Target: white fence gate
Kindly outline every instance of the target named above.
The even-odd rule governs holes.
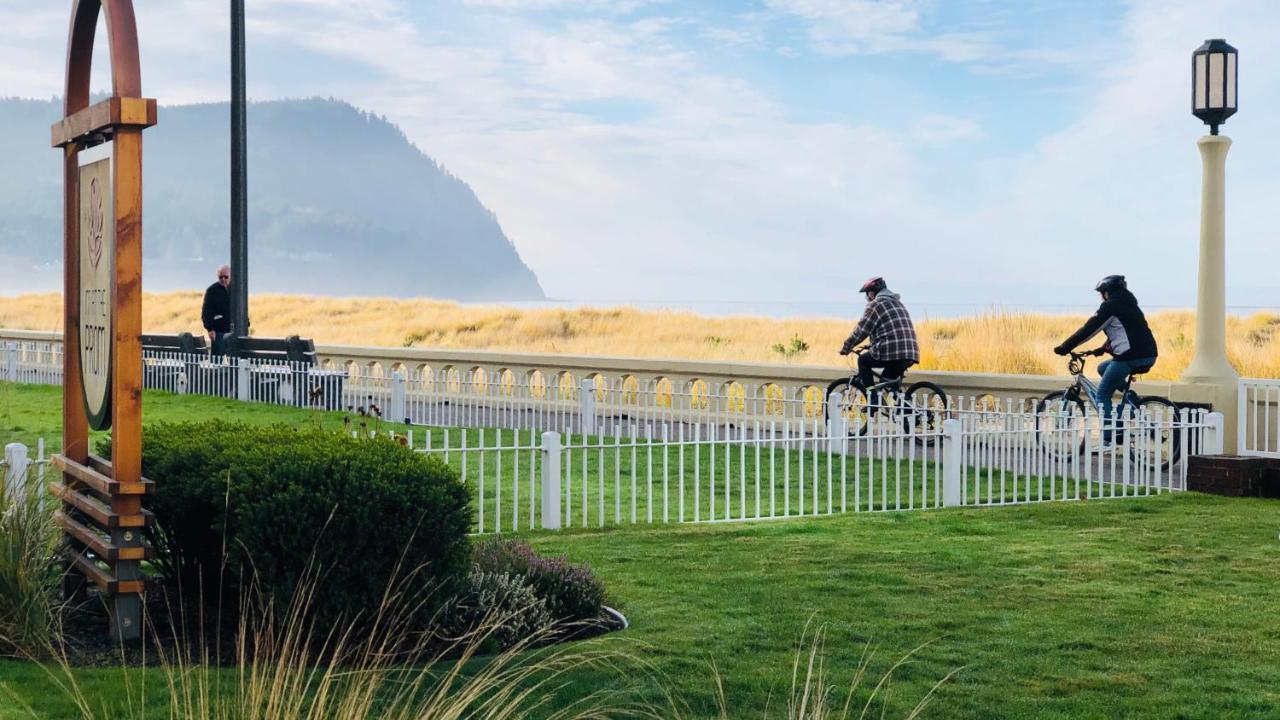
[[[1238,391],[1238,407],[1237,454],[1276,458],[1280,458],[1280,380],[1254,379],[1241,379]]]

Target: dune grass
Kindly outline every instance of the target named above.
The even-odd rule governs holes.
[[[815,318],[711,317],[676,311],[644,311],[628,307],[526,310],[500,306],[477,306],[425,299],[335,298],[265,294],[253,297],[254,333],[265,336],[303,335],[322,343],[383,346],[515,351],[844,366],[837,352],[857,318]],[[916,319],[923,352],[920,369],[1002,373],[1063,374],[1064,365],[1051,349],[1081,324],[1083,316],[992,312],[965,319]],[[1248,377],[1280,377],[1280,314],[1261,313],[1228,319],[1228,351],[1239,372]],[[1149,377],[1154,380],[1177,379],[1193,357],[1194,313],[1187,311],[1152,312],[1150,320],[1161,349],[1161,361]],[[150,332],[199,332],[200,293],[182,292],[147,295],[144,301],[144,326]],[[56,331],[61,329],[61,297],[58,293],[0,297],[0,327]],[[809,349],[795,353],[790,340],[799,337]]]

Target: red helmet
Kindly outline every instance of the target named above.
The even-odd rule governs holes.
[[[865,293],[878,293],[884,290],[887,286],[885,280],[881,277],[877,276],[869,279],[862,285],[860,292]]]

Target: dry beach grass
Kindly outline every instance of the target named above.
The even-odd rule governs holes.
[[[836,351],[857,318],[815,318],[713,317],[678,311],[648,311],[627,307],[559,309],[522,309],[498,305],[467,305],[428,299],[340,298],[263,294],[252,299],[254,334],[269,336],[300,335],[314,338],[318,343],[548,352],[573,354],[680,358],[684,359],[841,365]],[[1062,374],[1063,362],[1050,349],[1083,321],[1083,316],[991,312],[969,318],[924,320],[917,324],[922,344],[922,369],[1031,374]],[[1280,314],[1261,313],[1228,319],[1228,352],[1243,376],[1280,377]],[[1151,379],[1175,379],[1192,359],[1195,315],[1189,311],[1162,311],[1149,316],[1163,355]],[[144,303],[144,327],[151,332],[199,331],[199,292],[148,294]],[[61,329],[61,296],[52,293],[0,298],[0,327],[42,330]],[[809,350],[786,355],[774,346],[790,346],[792,338],[802,338]]]

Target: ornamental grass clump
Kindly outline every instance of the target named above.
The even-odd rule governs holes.
[[[54,557],[58,534],[52,518],[51,501],[47,502],[36,474],[28,471],[8,487],[0,480],[0,655],[27,657],[41,655],[53,639],[59,605],[57,595],[60,572]]]
[[[780,717],[786,720],[863,720],[886,717],[890,703],[889,692],[894,674],[911,660],[927,643],[916,648],[899,659],[881,676],[874,686],[868,687],[868,672],[876,653],[870,644],[864,645],[862,655],[847,684],[843,688],[834,684],[826,658],[827,624],[815,626],[812,618],[806,624],[797,644],[790,670],[790,685],[783,701],[781,714],[775,715],[766,707],[764,718]],[[712,673],[719,720],[731,720],[745,716],[733,711],[732,699],[726,695],[722,676],[713,664]],[[922,716],[939,688],[963,669],[958,667],[942,678],[903,716],[904,720],[914,720]]]
[[[575,673],[635,676],[648,670],[625,653],[586,645],[529,651],[547,641],[548,629],[526,626],[506,651],[485,656],[496,635],[512,633],[511,617],[497,610],[484,614],[475,630],[442,646],[436,634],[418,631],[424,598],[417,594],[416,569],[399,575],[386,587],[380,600],[359,620],[334,625],[320,620],[314,605],[327,593],[319,560],[302,571],[293,596],[284,603],[249,586],[239,603],[253,610],[241,613],[233,642],[234,668],[221,667],[219,648],[209,646],[207,636],[195,645],[184,645],[187,635],[172,627],[162,634],[148,624],[150,645],[163,679],[159,683],[145,667],[121,667],[117,691],[104,698],[98,686],[82,687],[80,672],[62,655],[46,671],[84,720],[140,720],[163,716],[195,720],[506,720],[535,717],[556,720],[614,717],[662,717],[640,706],[618,702],[619,690],[565,692]]]

